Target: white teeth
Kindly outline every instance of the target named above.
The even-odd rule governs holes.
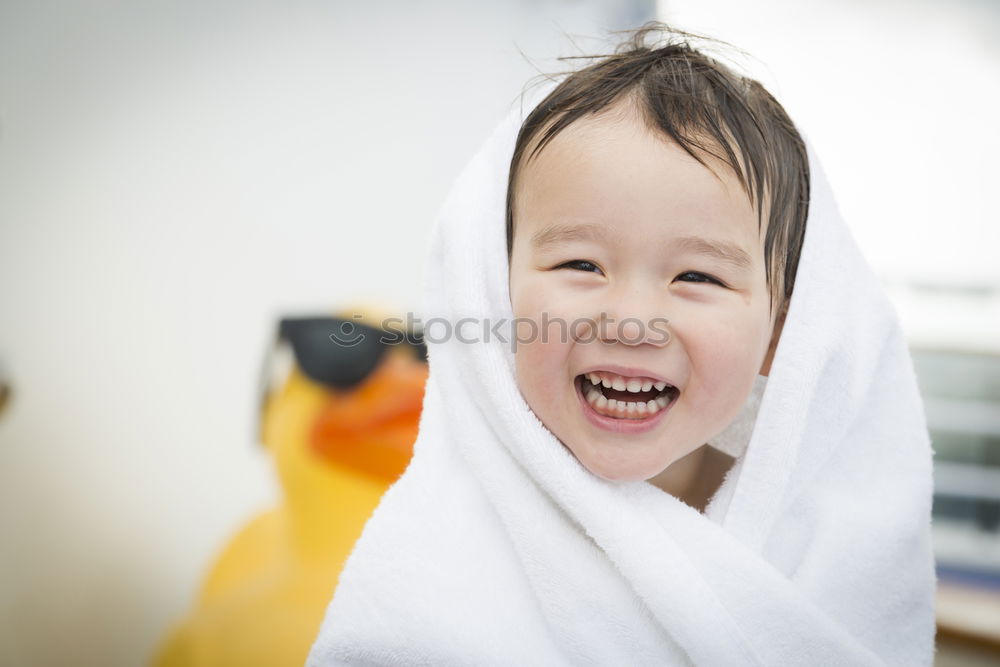
[[[622,376],[611,374],[603,374],[599,372],[589,372],[584,375],[593,385],[608,388],[612,388],[619,391],[628,391],[634,393],[649,391],[654,388],[658,391],[662,391],[669,385],[664,381],[657,381],[645,378],[629,378]]]
[[[586,399],[595,409],[599,409],[602,413],[620,418],[643,418],[654,415],[661,410],[666,408],[670,401],[664,397],[660,397],[645,402],[608,399],[596,387],[592,387],[586,394]]]
[[[664,381],[658,381],[646,378],[629,378],[605,372],[594,371],[584,375],[590,383],[583,386],[583,393],[588,403],[606,414],[623,417],[641,418],[655,414],[669,405],[673,395],[660,396],[648,401],[640,401],[608,399],[601,390],[602,387],[632,393],[647,392],[654,388],[660,393],[670,385]]]

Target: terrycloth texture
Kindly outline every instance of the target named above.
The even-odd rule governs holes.
[[[852,665],[930,665],[932,657],[934,572],[930,540],[931,449],[911,362],[896,315],[838,213],[826,178],[810,146],[811,206],[795,290],[748,449],[734,466],[704,515],[647,482],[608,482],[588,472],[533,415],[516,387],[511,347],[492,338],[490,344],[432,343],[423,415],[412,465],[384,497],[347,562],[307,664],[319,665]],[[507,175],[517,129],[531,106],[511,111],[459,177],[440,213],[431,243],[425,317],[511,319],[503,216]]]

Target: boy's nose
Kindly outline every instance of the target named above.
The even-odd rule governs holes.
[[[629,306],[629,299],[615,302],[614,307],[602,310],[598,322],[598,337],[605,342],[618,342],[628,345],[636,345],[649,344],[657,346],[666,345],[671,340],[670,322],[663,312],[655,308],[650,308],[650,300],[642,302],[644,307]]]

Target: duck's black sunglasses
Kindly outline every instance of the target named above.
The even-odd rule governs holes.
[[[358,385],[374,371],[387,351],[393,347],[402,345],[408,348],[419,361],[427,362],[427,349],[421,333],[417,331],[401,331],[379,328],[353,320],[334,317],[281,318],[278,327],[278,339],[288,341],[293,351],[298,365],[304,374],[312,380],[335,389],[346,390]]]

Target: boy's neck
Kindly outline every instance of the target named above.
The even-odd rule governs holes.
[[[703,445],[686,456],[672,464],[658,475],[648,480],[651,484],[672,495],[702,513],[724,479],[726,474],[736,459],[707,445]]]

